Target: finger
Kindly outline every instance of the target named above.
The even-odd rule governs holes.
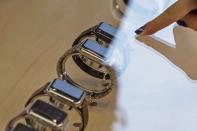
[[[137,30],[136,31],[137,34],[140,35],[150,35],[162,29],[176,21],[182,18],[192,10],[194,9],[194,6],[191,6],[190,0],[180,0],[178,1],[170,7],[163,13],[153,20],[149,22]]]

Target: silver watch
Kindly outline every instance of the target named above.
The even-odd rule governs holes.
[[[37,100],[26,107],[24,111],[12,119],[8,124],[6,128],[6,131],[15,131],[19,130],[22,131],[23,128],[23,130],[32,131],[40,131],[44,130],[51,131],[68,131],[66,129],[68,122],[68,114],[65,112],[50,104],[40,100]],[[25,124],[19,123],[18,122],[22,120],[22,118]]]
[[[116,84],[115,85],[116,79],[115,71],[112,67],[105,63],[105,55],[108,49],[99,44],[95,41],[90,39],[88,39],[83,42],[75,46],[68,50],[63,55],[59,60],[57,66],[57,73],[60,78],[70,82],[75,85],[78,85],[78,87],[85,91],[89,99],[96,99],[101,98],[105,96],[110,93],[112,89]],[[106,83],[103,89],[90,89],[86,87],[81,84],[75,82],[70,76],[66,70],[65,66],[68,59],[68,58],[72,56],[76,56],[83,57],[88,60],[90,60],[97,64],[97,65],[102,65],[102,70],[99,70],[103,72],[102,78]],[[98,66],[99,69],[100,66]]]
[[[30,126],[26,125],[22,123],[18,123],[12,131],[37,131]]]
[[[33,94],[28,101],[27,100],[26,106],[33,102],[36,99],[42,96],[48,96],[51,103],[62,109],[66,109],[63,107],[67,106],[71,107],[68,109],[75,109],[76,112],[79,113],[81,120],[81,125],[79,126],[79,130],[82,131],[86,128],[88,121],[88,105],[85,98],[86,97],[86,93],[84,91],[68,82],[63,80],[57,79],[56,79],[51,82],[46,84],[46,85],[39,89],[34,93]]]
[[[101,23],[81,33],[78,37],[74,42],[72,46],[74,47],[82,42],[87,39],[94,39],[98,44],[102,46],[103,47],[98,48],[97,45],[91,47],[94,48],[94,51],[99,50],[97,51],[102,50],[105,48],[106,51],[111,45],[112,41],[115,37],[117,30],[116,28],[109,24],[104,22],[101,22]],[[106,79],[110,79],[110,75],[105,72],[102,64],[98,63],[96,63],[92,60],[80,55],[74,55],[73,58],[74,62],[85,72],[94,77],[102,79],[104,78]],[[101,52],[100,54],[102,54]],[[99,49],[96,49],[97,48]]]

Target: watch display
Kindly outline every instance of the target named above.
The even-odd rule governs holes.
[[[106,57],[105,56],[108,50],[107,48],[102,46],[96,42],[92,40],[89,39],[85,41],[83,45],[84,48],[93,52],[102,57]]]
[[[57,79],[55,79],[52,83],[50,87],[53,90],[63,95],[63,96],[67,96],[74,100],[76,102],[80,100],[81,100],[82,96],[84,95],[84,91],[64,81]]]
[[[64,121],[67,117],[67,113],[63,112],[65,111],[60,110],[57,108],[51,105],[40,100],[37,100],[32,106],[30,109],[30,114],[34,115],[34,117],[38,117],[37,116],[44,118],[45,121],[46,119],[51,122],[56,124],[57,125],[58,125],[64,122]],[[34,113],[31,113],[32,112]]]
[[[99,39],[101,39],[109,43],[110,43],[113,38],[114,38],[117,31],[117,29],[110,25],[104,22],[101,22],[99,25],[97,30],[100,32],[97,34],[104,36]]]
[[[17,124],[17,126],[12,130],[15,131],[36,131],[36,130],[32,128],[21,123]]]

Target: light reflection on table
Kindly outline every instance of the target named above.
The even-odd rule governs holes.
[[[116,40],[114,40],[114,48],[118,50],[120,47],[125,49],[128,59],[125,63],[126,67],[118,79],[119,86],[118,90],[117,107],[116,113],[117,119],[113,126],[113,131],[187,131],[195,131],[197,128],[197,106],[196,102],[197,98],[197,82],[191,79],[190,74],[186,74],[180,65],[176,65],[176,60],[169,59],[174,56],[163,55],[158,51],[146,45],[146,40],[142,42],[136,39],[135,30],[154,17],[159,14],[161,10],[156,14],[143,18],[134,12],[133,8],[128,8],[125,16],[122,21]],[[190,33],[188,36],[188,43],[194,43],[197,41],[196,34],[194,31],[172,25],[156,34],[157,37],[166,41],[158,41],[158,44],[174,44],[174,39],[173,32],[181,36],[185,33]],[[192,71],[194,78],[197,78],[194,63],[189,66]],[[193,58],[197,58],[197,45],[196,48]],[[174,2],[170,0],[168,6]],[[175,39],[176,43],[181,41]]]

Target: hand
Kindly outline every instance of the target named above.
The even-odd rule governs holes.
[[[178,24],[182,26],[188,27],[194,29],[196,32],[197,30],[197,0],[179,0],[160,15],[158,17],[151,21],[146,24],[135,31],[137,35],[151,35],[160,30],[173,23],[177,21]]]

